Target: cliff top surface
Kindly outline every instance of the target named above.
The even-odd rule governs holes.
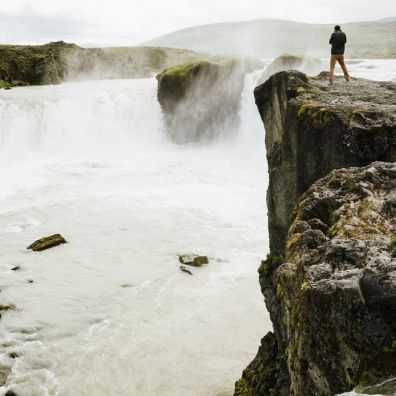
[[[299,117],[303,117],[306,109],[307,110],[311,107],[320,107],[323,113],[329,110],[339,113],[344,113],[348,114],[361,112],[368,113],[379,111],[382,113],[390,112],[389,117],[395,123],[396,111],[396,83],[392,82],[376,81],[352,77],[350,82],[345,82],[342,77],[336,77],[335,81],[333,85],[328,85],[328,72],[323,72],[315,77],[308,78],[305,74],[295,71],[277,73],[287,75],[287,88],[290,94],[290,98],[294,98],[297,105],[306,107],[300,108]],[[262,88],[266,90],[271,83],[277,78],[275,74],[262,86],[257,87],[256,91]]]
[[[396,83],[376,81],[358,78],[351,78],[350,82],[345,82],[342,77],[337,77],[334,84],[330,86],[328,84],[328,73],[322,72],[319,76],[310,78],[308,80],[310,87],[299,96],[299,100],[306,101],[315,104],[322,104],[338,110],[343,109],[360,108],[363,110],[370,110],[377,109],[382,111],[387,110],[396,109]]]

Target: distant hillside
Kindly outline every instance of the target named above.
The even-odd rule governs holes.
[[[56,84],[66,80],[90,79],[135,78],[148,77],[161,71],[165,68],[176,64],[201,58],[203,56],[192,51],[176,49],[144,47],[96,48],[85,49],[76,45],[61,41],[35,46],[13,45],[0,45],[0,88],[5,88],[16,85]]]
[[[396,22],[396,17],[391,17],[387,18],[384,18],[379,20],[378,22],[384,23],[395,22]]]
[[[302,54],[319,57],[326,57],[329,53],[328,41],[334,25],[326,24],[311,24],[280,20],[267,19],[254,21],[222,23],[192,27],[171,33],[149,41],[145,45],[176,48],[183,48],[205,53],[218,54],[239,54],[264,58],[273,58],[284,53]],[[343,24],[342,28],[347,34],[348,39],[347,56],[354,58],[396,58],[396,18],[388,18],[384,20],[373,22],[363,22]]]

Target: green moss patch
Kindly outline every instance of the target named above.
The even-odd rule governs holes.
[[[298,119],[305,119],[309,120],[313,128],[317,129],[321,129],[325,128],[329,124],[330,124],[333,119],[331,112],[326,108],[318,108],[313,106],[307,105],[302,105],[298,110]]]
[[[72,51],[80,48],[73,44],[68,44],[62,41],[57,42],[52,42],[44,45],[36,46],[4,45],[0,45],[0,78],[10,84],[19,85],[35,85],[44,83],[51,84],[63,81],[66,70],[66,55]]]
[[[2,80],[0,80],[0,89],[3,89],[7,90],[11,89],[13,85],[10,83],[6,81]]]
[[[266,276],[266,275],[274,272],[279,266],[283,264],[283,258],[279,255],[271,253],[269,253],[266,259],[261,261],[261,265],[258,270],[260,276]]]
[[[236,382],[235,385],[235,389],[234,396],[254,396],[254,390],[244,378],[242,378]]]

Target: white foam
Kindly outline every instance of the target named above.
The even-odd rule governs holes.
[[[162,127],[160,110],[156,100],[154,80],[108,81],[73,83],[50,87],[21,88],[0,93],[0,149],[3,166],[0,175],[3,187],[0,196],[0,239],[2,284],[1,303],[15,303],[17,311],[4,314],[1,323],[4,345],[2,359],[13,369],[6,386],[21,395],[169,395],[232,393],[233,383],[256,353],[259,340],[270,325],[258,284],[257,268],[267,249],[265,196],[266,168],[262,123],[254,109],[252,96],[254,77],[247,82],[241,114],[245,128],[238,142],[220,141],[210,145],[174,146],[167,142]],[[204,253],[213,258],[207,268],[193,269],[194,277],[180,272],[177,253]],[[27,251],[25,247],[40,236],[61,232],[70,243],[41,253]],[[13,351],[21,352],[24,358],[13,360],[6,356]],[[12,266],[20,266],[20,271],[9,271]]]

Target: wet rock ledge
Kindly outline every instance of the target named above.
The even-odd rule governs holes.
[[[268,207],[271,252],[259,269],[261,287],[275,330],[263,338],[257,355],[236,384],[235,395],[334,395],[355,389],[368,394],[394,394],[396,390],[396,166],[396,84],[355,79],[349,85],[337,80],[334,88],[326,85],[326,73],[310,79],[300,72],[280,72],[255,89],[256,101],[266,129],[266,141],[269,171]]]

